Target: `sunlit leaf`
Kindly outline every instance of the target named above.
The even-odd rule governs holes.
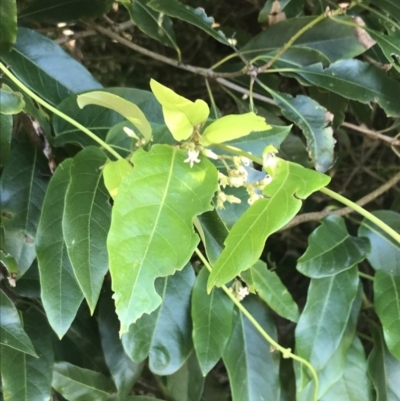
[[[0,87],[0,114],[8,115],[17,114],[23,110],[25,106],[23,95],[21,93],[12,91],[11,88],[4,84]]]
[[[188,139],[193,133],[195,127],[206,121],[210,111],[208,106],[204,101],[199,99],[193,102],[177,94],[172,90],[152,79],[150,83],[151,88],[158,101],[162,106],[165,122],[175,139],[179,141]]]
[[[185,161],[187,155],[184,151],[165,145],[154,145],[148,153],[140,149],[135,152],[132,161],[135,167],[125,178],[120,187],[112,212],[112,222],[107,242],[116,308],[121,324],[121,333],[127,332],[129,325],[137,320],[142,314],[154,311],[162,302],[154,287],[155,278],[173,274],[175,270],[181,270],[189,260],[199,240],[193,229],[192,222],[195,216],[211,209],[211,200],[217,185],[217,173],[215,167],[205,158],[191,168]]]
[[[113,199],[117,196],[119,187],[121,184],[124,178],[132,169],[132,165],[125,159],[120,159],[116,161],[111,161],[107,163],[104,167],[103,172],[104,182],[107,189]]]

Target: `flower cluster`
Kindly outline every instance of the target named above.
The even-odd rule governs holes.
[[[240,280],[236,279],[235,279],[232,285],[229,289],[230,293],[231,291],[237,300],[242,301],[248,294],[249,296],[249,291],[248,287],[244,286]]]
[[[123,131],[124,131],[126,135],[132,138],[136,139],[136,141],[135,146],[138,148],[146,144],[146,139],[144,138],[140,138],[136,135],[134,131],[128,127],[123,127]]]

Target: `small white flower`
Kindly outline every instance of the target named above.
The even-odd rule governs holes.
[[[123,130],[129,137],[134,138],[138,140],[140,140],[140,138],[136,135],[134,131],[128,127],[123,127]]]
[[[239,204],[241,203],[241,199],[238,198],[232,195],[226,195],[226,201],[232,204],[234,203]]]
[[[251,160],[247,158],[242,156],[241,159],[241,161],[243,165],[248,167],[249,165],[250,167],[251,161]]]
[[[193,167],[194,163],[199,163],[200,161],[200,159],[198,159],[199,153],[200,152],[195,150],[189,149],[188,152],[188,158],[184,160],[184,162],[189,163],[191,168]]]
[[[203,149],[202,152],[203,155],[211,159],[218,160],[219,158],[219,156],[209,149]]]
[[[217,195],[217,203],[216,208],[219,209],[224,209],[224,203],[227,199],[227,197],[225,193],[221,191],[219,191]]]
[[[244,182],[245,182],[243,177],[239,176],[232,176],[234,177],[229,177],[229,182],[230,186],[237,187],[237,188],[243,186]]]
[[[228,184],[229,186],[229,180],[227,176],[223,174],[218,171],[218,178],[220,186],[222,186],[224,189]]]
[[[247,287],[243,287],[239,288],[236,294],[236,298],[240,301],[242,301],[248,294],[249,296],[249,291]]]

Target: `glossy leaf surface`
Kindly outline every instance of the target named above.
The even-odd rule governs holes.
[[[383,270],[378,270],[374,277],[374,298],[376,311],[382,323],[385,342],[390,352],[399,360],[400,360],[400,288],[400,276],[394,276],[387,273]]]
[[[22,111],[25,106],[25,102],[21,93],[12,91],[11,88],[4,84],[3,84],[0,90],[0,114],[8,115],[17,114]]]
[[[107,240],[110,262],[110,268],[117,313],[121,322],[121,333],[127,332],[129,325],[137,320],[142,314],[154,311],[162,302],[154,287],[155,278],[169,275],[183,268],[190,258],[198,242],[198,236],[194,233],[192,222],[195,216],[211,209],[211,200],[217,185],[217,173],[215,167],[205,158],[191,168],[184,161],[188,153],[165,145],[156,145],[148,152],[139,149],[133,156],[134,170],[126,176],[120,187],[113,209],[111,228]]]
[[[77,280],[91,311],[94,311],[100,292],[104,277],[108,269],[108,259],[106,245],[106,240],[111,218],[111,208],[108,195],[103,183],[101,169],[107,161],[105,154],[97,147],[88,147],[79,152],[74,158],[70,169],[71,179],[66,193],[65,204],[62,226],[69,257]]]
[[[400,72],[400,38],[393,36],[385,35],[372,30],[368,30],[368,32],[372,38],[376,41],[386,57],[388,61],[394,68]]]
[[[231,337],[227,346],[224,351],[223,360],[228,372],[232,394],[232,401],[280,401],[279,370],[279,354],[270,350],[270,346],[243,314],[239,311],[235,310],[233,322],[233,329]],[[265,331],[274,338],[276,338],[276,329],[273,320],[265,306],[256,298],[250,295],[243,300],[243,304],[255,318]]]
[[[239,219],[230,232],[225,242],[225,248],[214,266],[208,282],[208,292],[214,286],[221,286],[231,280],[242,271],[247,270],[256,263],[261,254],[268,236],[289,222],[298,212],[302,204],[301,200],[320,188],[328,184],[330,178],[317,172],[306,169],[296,164],[278,159],[272,176],[274,180],[264,188],[264,193],[270,198],[257,200]]]
[[[176,0],[152,0],[147,4],[155,10],[165,14],[171,17],[177,18],[198,27],[217,40],[226,45],[230,45],[223,32],[214,30],[212,27],[214,23],[214,18],[206,16],[204,9],[199,7],[195,9],[189,6],[183,4]]]
[[[23,140],[15,141],[7,164],[4,168],[1,179],[0,192],[1,217],[4,228],[5,251],[14,257],[18,265],[18,277],[22,276],[30,266],[36,257],[34,243],[42,205],[50,174],[47,161],[41,150],[33,146],[28,139],[24,138]]]
[[[100,373],[75,366],[65,362],[57,362],[54,366],[52,385],[56,391],[60,393],[63,397],[69,401],[105,401],[111,393],[116,392],[112,381]]]
[[[224,349],[230,337],[232,328],[232,319],[234,304],[220,288],[215,288],[207,295],[206,285],[209,274],[205,267],[203,267],[197,277],[192,296],[192,308],[191,313],[193,321],[193,343],[203,376],[206,376],[215,365],[221,357]]]
[[[17,40],[10,53],[1,53],[0,56],[3,62],[13,66],[11,70],[25,85],[51,104],[55,105],[71,94],[93,89],[98,89],[102,87],[83,66],[65,52],[52,40],[34,31],[27,28],[19,27],[18,32]]]
[[[369,241],[364,238],[350,236],[345,225],[344,218],[337,216],[328,216],[322,220],[322,224],[309,237],[309,245],[305,253],[298,259],[297,270],[308,277],[315,278],[319,278],[333,275],[348,269],[364,260],[369,253],[370,249]]]
[[[58,166],[49,184],[45,197],[41,216],[36,238],[36,250],[39,267],[41,287],[41,298],[50,325],[59,337],[63,337],[71,324],[83,299],[83,295],[78,284],[68,256],[62,229],[62,218],[65,207],[65,197],[70,179],[70,169],[73,162],[72,159],[68,159]]]
[[[16,40],[17,32],[17,7],[16,0],[3,0],[0,4],[0,13],[1,17],[0,32],[0,48],[8,50]]]
[[[126,352],[137,364],[149,356],[149,367],[152,372],[159,375],[169,375],[180,369],[192,350],[190,312],[190,298],[195,279],[193,269],[189,263],[182,271],[177,271],[174,275],[157,279],[156,284],[156,291],[162,299],[161,306],[152,313],[144,315],[129,327],[129,331],[122,338],[124,348]]]
[[[242,273],[241,277],[251,289],[251,290],[256,291],[257,295],[268,304],[268,306],[281,316],[296,323],[299,318],[299,310],[291,295],[280,279],[276,272],[271,271],[267,268],[266,264],[261,261],[257,261],[250,269]]]
[[[132,165],[125,159],[118,159],[120,160],[112,161],[108,162],[104,167],[103,171],[104,183],[110,195],[114,200],[117,195],[119,187],[121,184],[124,178],[128,173],[132,171]]]

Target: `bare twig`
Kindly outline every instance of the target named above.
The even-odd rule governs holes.
[[[282,231],[291,228],[305,222],[314,221],[319,221],[323,218],[330,215],[334,215],[343,216],[355,211],[349,207],[345,207],[340,209],[334,210],[325,210],[318,212],[307,213],[299,215],[295,217],[285,226],[279,231]],[[400,171],[391,178],[391,179],[381,186],[356,202],[359,206],[363,206],[368,203],[372,201],[378,197],[386,192],[400,181]]]
[[[348,128],[366,135],[373,139],[380,140],[381,140],[390,144],[391,145],[396,146],[400,146],[400,140],[382,134],[376,131],[369,129],[366,127],[362,125],[360,126],[346,122],[342,122],[342,126]]]

